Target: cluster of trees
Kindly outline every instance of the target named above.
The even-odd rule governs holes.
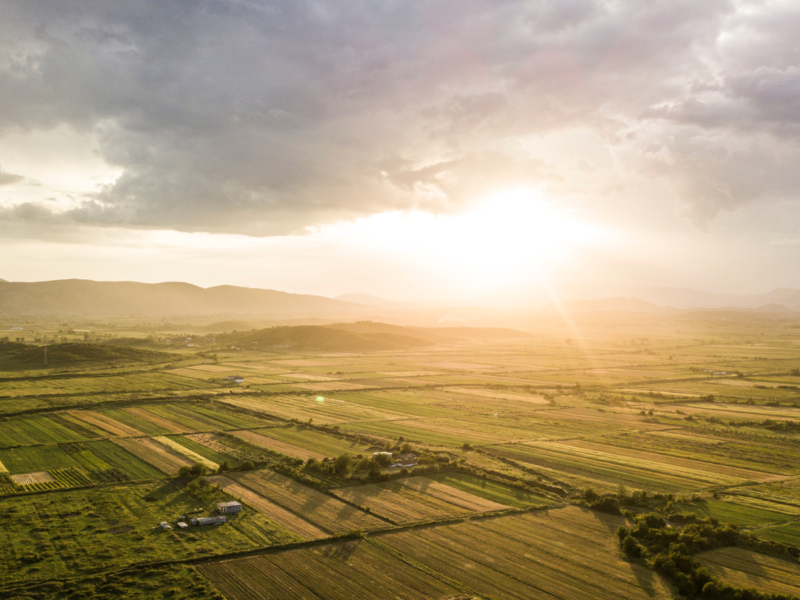
[[[713,518],[690,524],[681,529],[670,527],[661,515],[652,512],[634,516],[633,520],[635,525],[631,528],[620,526],[616,533],[620,546],[628,557],[648,559],[655,570],[674,582],[680,595],[715,600],[790,600],[791,596],[764,593],[753,589],[739,589],[717,581],[703,565],[692,556],[696,553],[722,547],[736,545],[741,536],[735,525],[723,525]]]
[[[198,462],[190,466],[186,465],[179,468],[178,472],[178,476],[182,478],[196,477],[200,477],[207,474],[212,470],[205,465]],[[235,470],[228,461],[223,461],[218,468],[217,473],[222,473],[232,471],[243,471],[255,469],[256,465],[252,461],[246,460],[239,464]]]

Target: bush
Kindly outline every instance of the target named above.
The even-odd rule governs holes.
[[[351,460],[351,456],[346,453],[341,455],[334,460],[334,464],[333,469],[335,474],[339,476],[343,476],[347,474],[350,469]]]
[[[643,551],[642,547],[633,537],[629,536],[624,538],[624,541],[622,545],[623,550],[627,556],[631,557],[638,558],[642,556]]]
[[[589,488],[584,491],[584,498],[587,502],[592,503],[597,501],[601,497],[591,488]]]
[[[392,457],[387,454],[375,454],[372,459],[382,467],[387,467],[392,464]]]
[[[611,514],[617,515],[621,514],[617,500],[612,497],[605,497],[589,504],[590,508]]]

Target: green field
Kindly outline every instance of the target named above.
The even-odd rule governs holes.
[[[784,594],[794,597],[800,597],[800,566],[797,562],[764,555],[738,548],[725,548],[701,554],[699,558],[712,574],[716,576],[724,582],[739,587],[751,588],[767,593]]]
[[[292,598],[384,598],[390,589],[392,598],[399,600],[426,600],[432,598],[455,598],[460,589],[426,572],[409,567],[401,560],[367,542],[351,542],[337,545],[204,565],[199,568],[200,572],[222,591],[228,600],[282,600]]]
[[[344,453],[359,454],[365,451],[368,447],[364,444],[337,437],[300,426],[276,427],[261,429],[253,429],[257,433],[293,445],[304,448],[328,457],[334,457]]]
[[[134,480],[143,479],[163,478],[163,474],[152,466],[129,453],[115,444],[109,441],[102,440],[84,443],[85,445],[92,453],[100,458],[107,463],[113,468],[121,470]]]
[[[188,449],[217,464],[221,464],[225,462],[229,463],[232,467],[236,467],[241,461],[230,453],[223,453],[212,449],[202,444],[182,436],[171,436],[169,437]]]
[[[290,347],[250,350],[219,342],[228,330],[251,331],[248,325],[226,325],[206,339],[202,323],[120,325],[102,335],[136,338],[177,355],[170,365],[90,362],[0,373],[0,516],[5,516],[0,533],[0,598],[222,598],[229,600],[386,597],[386,590],[400,598],[589,600],[678,598],[652,566],[655,553],[628,558],[616,540],[619,525],[635,530],[637,515],[654,512],[669,519],[672,532],[709,518],[740,527],[739,545],[700,555],[726,582],[784,586],[787,560],[753,555],[759,570],[745,570],[747,543],[787,558],[800,550],[800,455],[800,318],[793,315],[682,314],[577,316],[569,328],[556,317],[531,324],[520,337],[467,339],[453,332],[440,343],[372,352],[312,352]],[[224,526],[166,531],[156,526],[194,509],[211,516],[217,500],[239,497],[246,509]],[[209,485],[179,469],[204,462]],[[395,326],[357,322],[346,326],[361,330]],[[243,385],[224,380],[233,373],[245,376]],[[694,512],[694,521],[673,517]],[[193,347],[179,341],[193,336]],[[174,561],[163,569],[153,563]]]
[[[800,522],[795,521],[783,525],[761,528],[752,532],[759,537],[795,546],[800,546]]]
[[[28,497],[24,503],[12,498],[0,499],[0,511],[6,524],[0,531],[0,556],[6,569],[6,583],[58,577],[86,575],[120,568],[133,564],[211,555],[289,541],[296,538],[253,511],[242,512],[225,525],[168,531],[155,527],[162,521],[169,521],[174,527],[176,517],[202,506],[207,507],[198,515],[206,516],[215,502],[230,499],[227,495],[213,487],[206,495],[197,496],[174,482],[99,488],[95,490],[63,491]]]
[[[127,600],[224,600],[223,596],[194,567],[183,565],[148,569],[126,574],[113,573],[55,582],[15,586],[11,593],[13,598],[36,600],[75,600],[79,598],[92,598],[98,600],[116,600],[123,597]]]
[[[695,513],[699,519],[712,517],[726,523],[732,523],[742,527],[753,527],[762,526],[785,522],[797,518],[796,514],[781,512],[739,504],[734,502],[709,500],[705,502],[699,502],[688,504],[676,504],[674,508],[683,513]]]
[[[411,600],[435,597],[447,598],[574,599],[664,599],[672,597],[663,582],[638,565],[632,565],[619,558],[612,544],[594,541],[593,537],[622,521],[568,509],[567,514],[558,514],[549,522],[548,515],[492,519],[473,524],[449,525],[371,537],[365,541],[345,543],[306,550],[297,550],[235,561],[204,565],[199,568],[230,600],[245,600],[289,598],[360,598],[385,597],[385,590],[391,589],[394,597]]]
[[[325,531],[332,533],[341,533],[354,529],[377,529],[385,527],[385,522],[363,511],[353,507],[331,496],[306,486],[286,477],[268,470],[261,470],[256,472],[231,474],[231,479],[295,514],[299,515]]]
[[[80,433],[45,415],[30,415],[25,417],[8,418],[0,420],[0,447],[5,447],[23,445],[41,444],[76,441],[87,439]]]
[[[426,476],[433,480],[485,499],[512,507],[521,508],[551,504],[552,500],[543,496],[537,495],[528,491],[511,487],[489,480],[459,473],[442,473]]]
[[[30,446],[6,449],[0,449],[0,461],[5,467],[9,473],[23,473],[81,466],[61,448],[57,445],[45,445],[43,446]]]

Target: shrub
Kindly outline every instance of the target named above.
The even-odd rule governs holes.
[[[629,536],[627,538],[626,536],[622,545],[623,550],[627,556],[637,558],[642,556],[642,552],[643,548],[633,537]]]
[[[617,515],[621,514],[617,500],[612,497],[605,497],[589,504],[590,508],[611,514]]]

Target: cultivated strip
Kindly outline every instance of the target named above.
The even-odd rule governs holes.
[[[218,486],[231,495],[251,506],[279,525],[306,540],[323,538],[330,535],[309,522],[286,510],[263,496],[251,490],[224,476],[214,476],[209,478],[210,482]]]
[[[153,439],[185,456],[187,458],[195,463],[200,463],[212,470],[215,471],[219,468],[218,464],[187,448],[176,441],[165,436],[155,436]]]

